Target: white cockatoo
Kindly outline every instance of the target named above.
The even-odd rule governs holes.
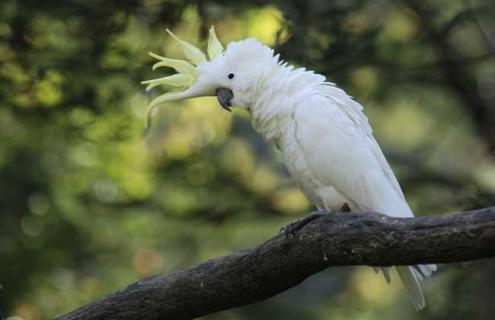
[[[302,68],[295,68],[282,61],[272,49],[253,39],[232,42],[224,49],[216,36],[212,26],[207,48],[207,55],[191,44],[180,39],[168,30],[169,34],[176,40],[188,61],[172,59],[149,53],[159,61],[152,68],[170,67],[176,70],[177,74],[144,82],[149,90],[159,85],[178,87],[183,91],[164,93],[149,104],[146,118],[148,125],[152,109],[168,102],[203,96],[217,96],[220,105],[229,111],[232,106],[244,108],[250,113],[252,126],[266,141],[274,143],[284,156],[286,166],[293,180],[318,209],[335,212],[345,206],[353,211],[378,212],[395,217],[410,217],[414,216],[390,167],[373,135],[372,131],[361,105],[323,76]],[[436,265],[396,266],[395,267],[416,309],[420,311],[425,305],[425,299],[419,282],[436,270]],[[386,280],[390,282],[389,268],[381,268]]]

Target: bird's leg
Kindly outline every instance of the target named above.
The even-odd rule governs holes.
[[[299,220],[290,223],[280,229],[279,234],[283,234],[288,237],[293,236],[299,231],[306,225],[311,222],[323,216],[329,212],[327,211],[316,211],[303,218]],[[344,213],[351,212],[351,210],[348,204],[344,203],[341,208],[336,212],[340,213]]]
[[[329,213],[325,211],[316,211],[299,220],[290,223],[286,225],[280,229],[279,234],[283,234],[287,237],[292,237],[306,225],[311,222]]]

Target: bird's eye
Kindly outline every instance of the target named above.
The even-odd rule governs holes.
[[[229,79],[233,79],[234,78],[234,74],[233,73],[229,73],[228,76]]]

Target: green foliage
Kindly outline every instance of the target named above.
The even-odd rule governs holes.
[[[440,30],[465,9],[465,1],[425,1],[429,16],[411,2],[397,3],[393,1],[371,2],[284,1],[252,2],[154,0],[138,1],[32,1],[3,0],[0,4],[0,280],[0,306],[5,316],[16,316],[26,320],[51,318],[147,275],[175,270],[200,261],[254,245],[278,232],[279,227],[312,209],[309,203],[289,180],[279,155],[271,146],[266,146],[250,127],[247,115],[237,109],[233,115],[222,111],[213,99],[199,99],[168,106],[155,115],[153,129],[144,137],[143,118],[146,105],[156,93],[146,94],[139,81],[150,78],[152,61],[147,51],[179,57],[179,50],[164,31],[167,26],[186,40],[204,46],[210,24],[215,24],[217,35],[223,43],[252,35],[277,48],[289,62],[311,68],[328,76],[364,104],[378,138],[392,162],[413,208],[420,214],[437,213],[493,203],[495,190],[495,164],[487,154],[495,139],[483,118],[493,119],[493,80],[494,76],[493,44],[487,43],[485,30],[493,31],[493,13],[488,10],[472,10],[471,19],[460,20],[438,39],[431,37],[431,29]],[[416,314],[396,280],[391,286],[365,268],[330,270],[268,302],[207,317],[214,319],[337,319],[444,319],[450,314],[460,319],[489,317],[488,297],[494,293],[495,287],[486,285],[494,266],[487,262],[457,270],[446,266],[424,287],[430,306],[424,313]],[[476,3],[476,8],[494,7],[490,1]],[[464,81],[451,81],[459,75]]]

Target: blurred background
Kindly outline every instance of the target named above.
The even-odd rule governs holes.
[[[0,285],[0,307],[4,317],[13,320],[49,319],[150,274],[168,272],[243,248],[254,246],[276,234],[281,226],[314,209],[288,178],[279,153],[252,130],[246,111],[224,112],[211,97],[168,105],[155,116],[153,129],[144,137],[143,116],[146,105],[162,88],[146,94],[139,81],[167,74],[163,69],[152,75],[150,51],[173,57],[183,57],[164,29],[168,27],[187,40],[204,47],[208,27],[214,24],[223,43],[252,36],[275,48],[290,63],[312,69],[327,76],[363,104],[378,139],[394,169],[412,207],[418,215],[438,214],[495,204],[495,2],[489,0],[329,1],[320,0],[228,1],[132,0],[120,1],[70,0],[65,1],[1,0],[0,5]],[[421,313],[415,312],[397,278],[389,285],[368,267],[330,268],[281,295],[261,303],[211,315],[206,319],[492,319],[495,312],[495,260],[488,260],[441,266],[435,276],[423,283],[428,307]]]

